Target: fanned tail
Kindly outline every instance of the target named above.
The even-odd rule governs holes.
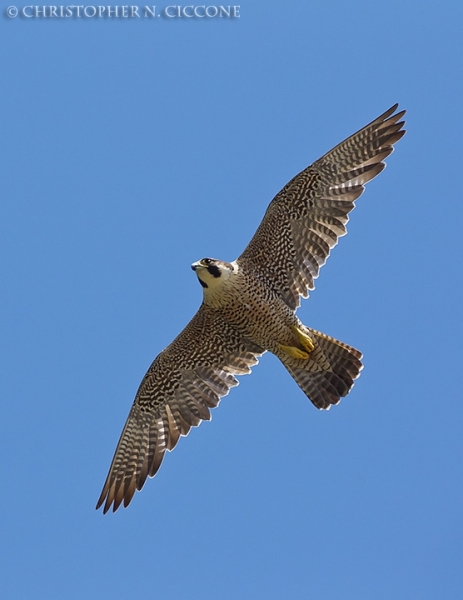
[[[320,409],[329,409],[331,405],[338,404],[342,397],[346,396],[352,388],[363,367],[361,360],[362,356],[361,352],[352,347],[329,336],[312,329],[306,328],[310,333],[315,345],[314,351],[310,353],[309,358],[304,360],[294,358],[287,354],[279,355],[280,359],[294,379],[314,405]]]

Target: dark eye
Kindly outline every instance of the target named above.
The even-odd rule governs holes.
[[[202,262],[207,266],[211,264],[213,262],[212,259],[208,258],[204,258]]]

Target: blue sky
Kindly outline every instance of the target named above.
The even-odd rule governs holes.
[[[242,1],[238,19],[104,19],[8,18],[1,5],[1,202],[0,207],[1,313],[0,443],[3,459],[0,542],[1,596],[10,599],[152,598],[199,599],[458,599],[462,597],[462,319],[461,150],[462,128],[462,5],[458,2]],[[314,292],[297,313],[304,322],[363,350],[365,368],[352,393],[330,412],[317,412],[275,358],[267,355],[213,413],[213,423],[204,423],[181,442],[128,508],[106,516],[93,510],[140,379],[153,359],[189,321],[203,295],[189,264],[206,255],[233,261],[249,241],[273,195],[301,169],[396,102],[407,111],[407,134],[397,145],[385,171],[367,187],[352,216],[348,231],[323,269]]]

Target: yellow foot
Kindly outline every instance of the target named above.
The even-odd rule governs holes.
[[[308,353],[296,347],[292,346],[287,346],[280,344],[279,343],[280,348],[285,352],[291,356],[291,357],[299,359],[306,359],[310,356],[309,355]]]
[[[309,353],[313,351],[315,347],[313,342],[310,336],[297,326],[293,326],[293,329],[297,336],[300,343],[303,347]]]

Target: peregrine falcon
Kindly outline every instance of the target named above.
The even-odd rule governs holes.
[[[345,233],[349,213],[354,207],[354,201],[364,192],[364,185],[381,172],[385,166],[384,160],[393,150],[393,146],[404,134],[402,118],[406,111],[396,112],[398,104],[338,145],[291,180],[274,198],[253,238],[238,259],[230,263],[208,257],[193,263],[192,267],[203,289],[203,301],[197,313],[183,331],[152,363],[141,383],[120,439],[105,483],[96,507],[116,511],[123,501],[126,508],[137,490],[141,490],[148,476],[153,477],[159,469],[166,450],[173,450],[181,436],[186,436],[192,427],[212,418],[210,412],[238,381],[236,376],[248,374],[263,353],[269,351],[278,357],[305,394],[318,409],[328,409],[349,393],[362,368],[362,354],[354,348],[303,324],[296,315],[301,296],[306,298],[331,250]]]

